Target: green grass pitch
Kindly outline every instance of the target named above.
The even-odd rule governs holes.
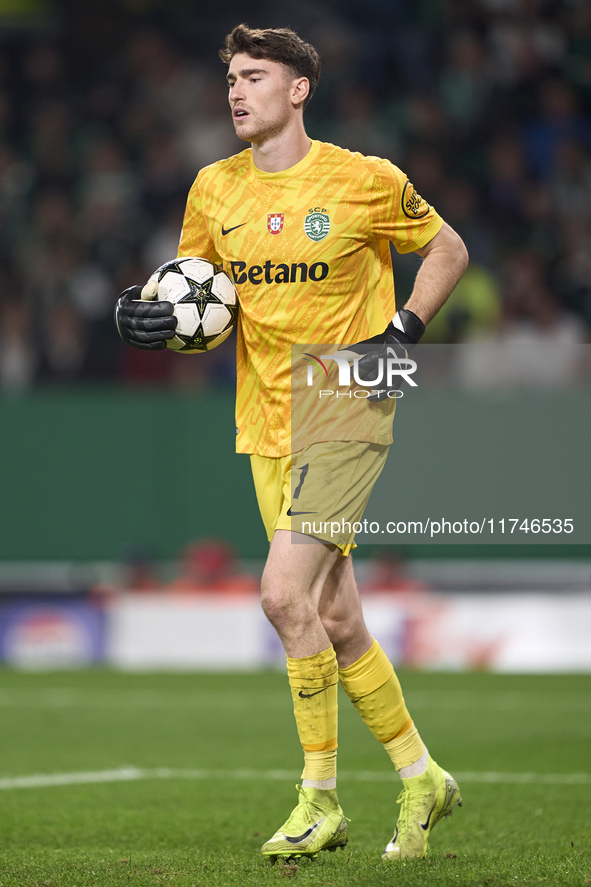
[[[428,859],[397,865],[382,861],[379,854],[393,833],[399,784],[386,756],[343,694],[340,703],[339,795],[351,827],[347,849],[300,862],[271,865],[260,856],[259,847],[277,828],[295,805],[301,760],[286,677],[279,673],[203,674],[125,674],[101,671],[31,674],[0,670],[0,887],[82,887],[100,885],[200,887],[238,885],[376,885],[436,887],[463,884],[499,887],[518,884],[591,885],[591,677],[408,673],[401,676],[408,706],[434,757],[459,778],[465,806],[434,828]],[[63,774],[63,784],[37,784],[27,777]]]

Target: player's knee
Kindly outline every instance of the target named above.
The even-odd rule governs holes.
[[[263,611],[273,626],[279,631],[290,627],[294,627],[308,620],[311,615],[306,600],[297,595],[292,594],[289,590],[263,582],[261,592],[261,603]]]
[[[289,617],[289,609],[287,596],[279,589],[276,586],[267,584],[263,579],[261,590],[261,606],[266,616],[273,625],[277,628],[281,626]]]
[[[279,616],[280,610],[278,602],[274,596],[267,592],[267,594],[263,585],[261,592],[261,605],[264,613],[271,624],[276,625],[276,622]]]

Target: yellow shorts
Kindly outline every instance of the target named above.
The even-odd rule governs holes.
[[[389,446],[357,441],[333,441],[313,444],[298,453],[279,458],[251,455],[251,463],[258,505],[270,542],[276,529],[293,531],[329,542],[340,548],[343,555],[347,555],[354,545],[354,524],[361,519],[373,487],[385,464]]]

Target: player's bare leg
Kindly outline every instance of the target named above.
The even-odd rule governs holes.
[[[273,861],[276,857],[314,856],[321,850],[334,850],[347,844],[347,824],[337,799],[336,782],[338,663],[334,649],[319,616],[319,602],[328,577],[341,555],[336,547],[316,540],[309,540],[301,544],[293,544],[291,531],[277,530],[274,535],[262,582],[262,603],[264,611],[278,632],[286,651],[288,672],[298,732],[305,758],[299,802],[289,818],[263,847],[261,852]]]
[[[335,565],[342,556],[337,546],[285,530],[277,530],[273,537],[261,584],[261,603],[266,615],[279,634],[288,657],[295,658],[307,657],[327,649],[331,643],[319,615],[319,604],[325,584]],[[294,543],[291,538],[299,536],[306,539],[302,544]]]
[[[340,555],[335,561],[323,587],[318,610],[323,626],[335,649],[340,669],[346,668],[361,658],[372,646],[373,640],[365,624],[359,595],[354,575],[352,558]]]

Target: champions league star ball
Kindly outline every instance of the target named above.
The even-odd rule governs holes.
[[[173,302],[177,324],[175,336],[167,341],[167,347],[178,352],[192,353],[208,351],[218,346],[229,336],[236,322],[238,311],[238,299],[234,283],[221,267],[199,257],[184,257],[167,262],[156,270],[144,288],[149,299],[157,284],[157,300]]]

